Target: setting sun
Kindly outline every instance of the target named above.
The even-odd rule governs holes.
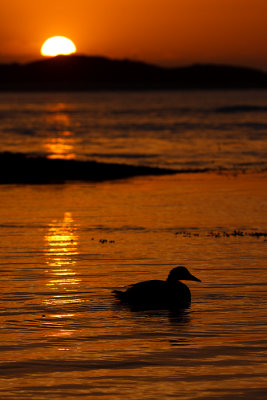
[[[76,47],[74,43],[69,39],[65,37],[61,36],[56,36],[48,39],[44,42],[41,48],[41,54],[44,56],[68,55],[76,52]]]

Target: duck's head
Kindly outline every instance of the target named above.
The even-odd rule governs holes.
[[[169,274],[168,277],[167,281],[187,280],[201,282],[201,280],[197,278],[190,273],[186,267],[182,266],[179,266],[172,269]]]

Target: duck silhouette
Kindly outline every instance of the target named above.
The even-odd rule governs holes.
[[[179,280],[187,280],[201,282],[201,280],[192,275],[185,266],[178,266],[171,270],[166,280],[150,280],[137,283],[130,286],[126,291],[114,290],[113,293],[116,299],[120,300],[121,303],[128,304],[131,308],[138,309],[176,309],[185,308],[189,306],[191,302],[191,294],[189,288]]]

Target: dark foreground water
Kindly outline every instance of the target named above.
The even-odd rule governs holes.
[[[1,342],[0,383],[2,399],[143,399],[263,399],[266,394],[267,331],[266,214],[266,176],[261,174],[232,175],[200,174],[182,174],[168,177],[136,178],[115,183],[50,185],[7,185],[1,187],[0,231],[1,303]],[[116,303],[110,291],[138,281],[152,278],[163,279],[175,265],[186,265],[203,283],[189,282],[192,294],[191,308],[179,313],[160,311],[132,312]]]

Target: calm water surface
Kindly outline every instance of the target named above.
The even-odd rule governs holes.
[[[0,94],[0,152],[5,151],[44,155],[50,158],[89,159],[175,168],[183,172],[195,170],[200,173],[182,173],[172,176],[137,178],[114,182],[55,185],[1,185],[0,192],[1,343],[0,380],[1,399],[71,400],[80,398],[109,400],[132,399],[164,400],[169,399],[262,399],[266,397],[267,342],[266,246],[267,218],[266,174],[267,166],[267,91],[124,93],[4,93]],[[145,279],[165,279],[170,269],[178,265],[186,265],[202,282],[188,282],[193,296],[191,308],[179,313],[164,311],[133,312],[117,303],[112,296],[111,291]],[[202,173],[206,167],[214,173]]]
[[[181,174],[169,177],[138,178],[110,183],[23,186],[9,185],[1,187],[0,231],[1,301],[1,398],[6,399],[144,399],[263,399],[266,394],[267,281],[266,266],[266,236],[254,234],[267,232],[266,208],[266,174],[251,174],[242,175],[194,174]],[[121,306],[112,298],[111,291],[145,279],[164,279],[171,268],[179,264],[189,266],[191,272],[201,279],[203,283],[189,282],[192,294],[192,308],[179,313],[164,311],[133,312]]]
[[[51,158],[80,159],[166,167],[182,170],[222,169],[239,170],[254,170],[261,171],[267,169],[267,90],[260,91],[191,91],[185,92],[67,93],[0,93],[0,151],[22,152],[26,154],[46,155]]]

